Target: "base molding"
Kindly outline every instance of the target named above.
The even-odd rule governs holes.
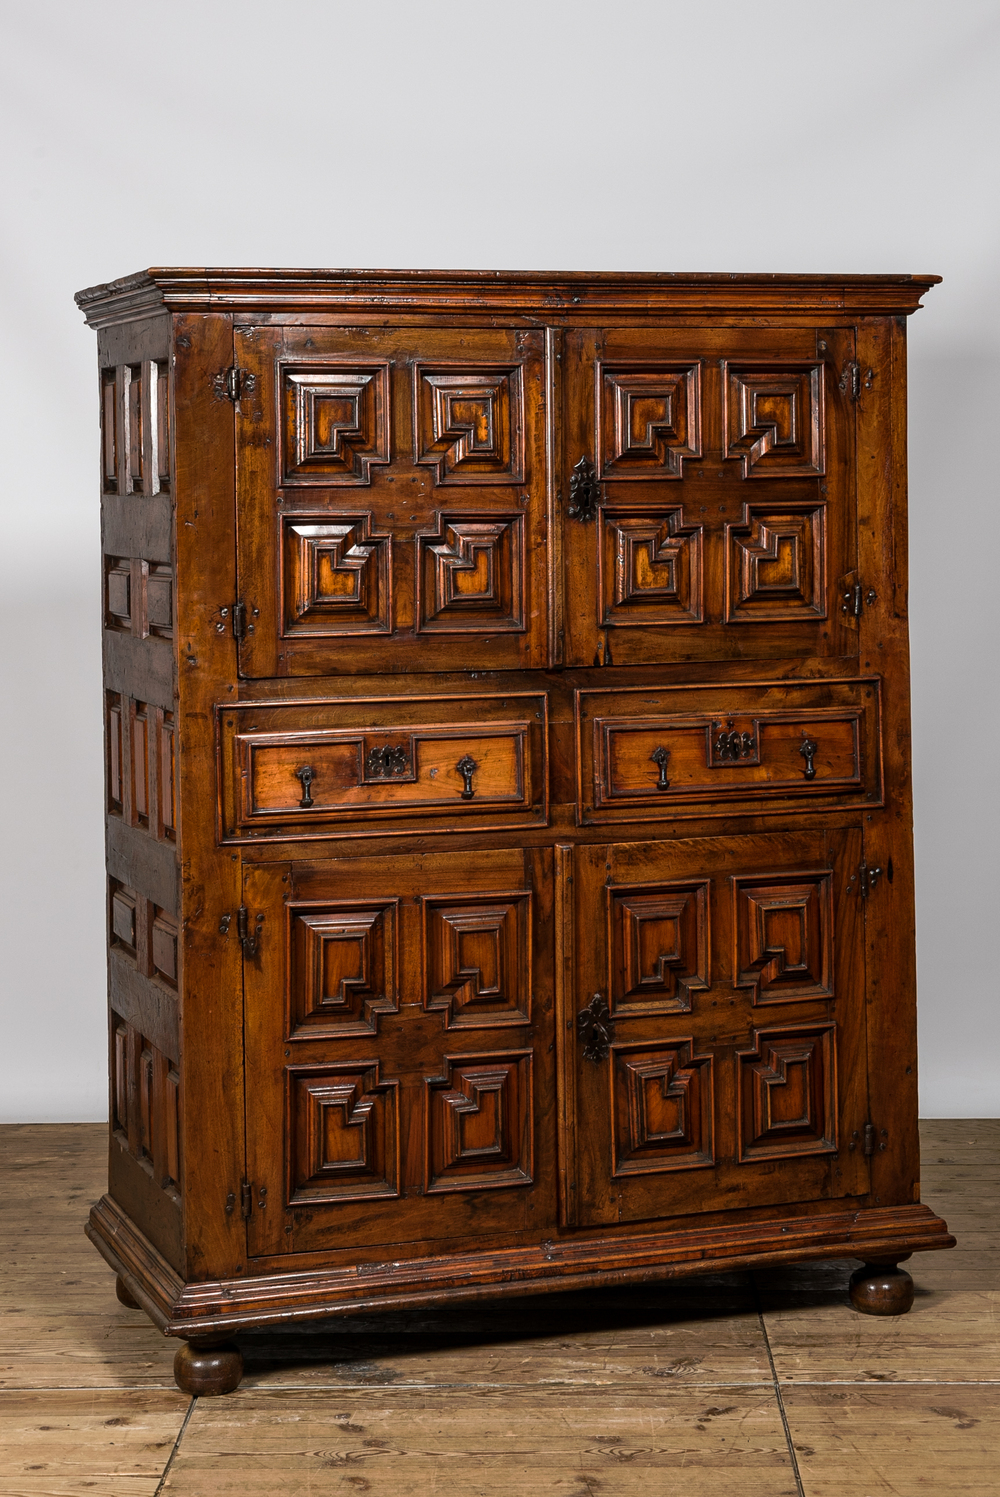
[[[851,1212],[708,1229],[638,1234],[629,1238],[549,1241],[507,1249],[358,1265],[352,1268],[306,1270],[186,1284],[113,1201],[106,1195],[92,1210],[86,1233],[140,1305],[165,1334],[190,1338],[362,1311],[463,1300],[643,1282],[827,1258],[898,1261],[912,1252],[948,1248],[956,1244],[944,1221],[924,1205],[866,1208]]]

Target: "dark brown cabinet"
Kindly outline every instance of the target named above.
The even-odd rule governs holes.
[[[942,1221],[919,1202],[905,575],[904,324],[934,277],[594,276],[155,270],[79,294],[100,341],[111,1078],[110,1185],[87,1230],[119,1276],[119,1293],[180,1339],[177,1380],[192,1391],[224,1391],[240,1380],[234,1330],[361,1308],[657,1277],[818,1257],[858,1256],[854,1304],[877,1313],[905,1310],[912,1287],[899,1259],[952,1241]]]

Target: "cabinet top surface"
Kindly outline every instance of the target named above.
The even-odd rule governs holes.
[[[822,275],[643,272],[532,272],[463,270],[306,269],[158,267],[85,289],[75,297],[91,326],[132,319],[164,309],[175,312],[332,312],[355,309],[360,312],[500,312],[583,317],[608,310],[667,315],[763,313],[769,317],[837,311],[869,315],[904,314],[917,310],[922,294],[942,279],[935,275]]]

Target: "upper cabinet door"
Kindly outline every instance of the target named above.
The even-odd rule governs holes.
[[[244,373],[237,417],[238,576],[248,629],[240,648],[240,674],[249,677],[426,670],[531,668],[544,665],[547,630],[543,333],[479,328],[395,329],[298,326],[236,329],[236,362]]]
[[[857,545],[854,476],[853,331],[806,328],[624,329],[570,331],[564,335],[560,490],[563,498],[565,578],[564,663],[632,665],[672,661],[857,655],[857,625],[842,596],[853,587]]]

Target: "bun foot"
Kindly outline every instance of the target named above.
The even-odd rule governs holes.
[[[119,1302],[126,1307],[133,1309],[140,1309],[141,1307],[131,1294],[124,1281],[121,1275],[116,1276],[116,1295]]]
[[[182,1342],[174,1356],[174,1373],[177,1386],[186,1393],[199,1396],[216,1396],[234,1391],[240,1384],[244,1371],[243,1357],[235,1343],[229,1341],[213,1343],[200,1340]]]
[[[849,1285],[851,1302],[854,1308],[860,1312],[873,1315],[901,1315],[910,1310],[914,1297],[914,1283],[909,1273],[899,1267],[895,1261],[883,1262],[867,1262],[852,1274]]]

